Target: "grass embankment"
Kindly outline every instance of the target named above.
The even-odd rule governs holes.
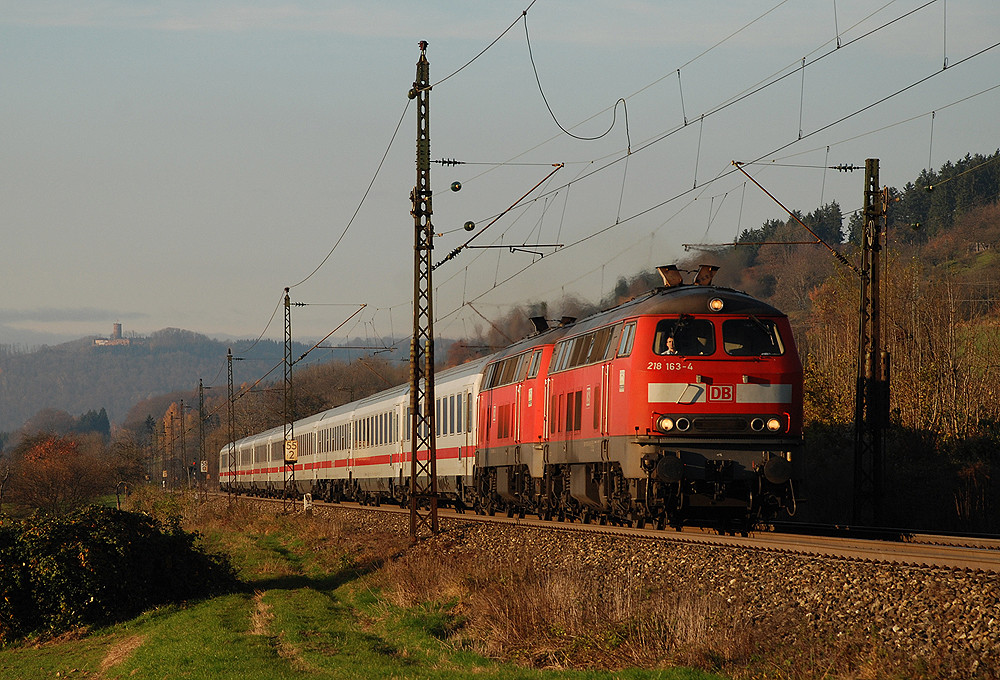
[[[430,567],[423,557],[411,563],[397,557],[408,553],[408,537],[375,528],[348,524],[325,517],[260,515],[243,504],[206,506],[189,513],[189,524],[202,532],[207,548],[228,555],[245,587],[239,592],[198,602],[160,607],[126,623],[94,631],[84,631],[0,651],[0,678],[196,678],[200,680],[312,678],[497,678],[656,678],[664,680],[700,680],[717,677],[689,669],[608,672],[542,670],[498,662],[497,636],[485,643],[477,633],[465,635],[462,628],[470,621],[458,596],[425,600],[422,592],[413,592],[412,569]],[[526,659],[522,659],[539,666],[538,656]],[[457,579],[476,578],[468,573]]]

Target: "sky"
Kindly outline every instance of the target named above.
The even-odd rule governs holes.
[[[464,162],[431,166],[436,262],[475,234],[474,246],[434,269],[435,333],[462,337],[514,305],[576,296],[594,302],[611,291],[617,279],[685,258],[684,243],[723,243],[785,212],[732,166],[735,159],[788,208],[807,212],[835,200],[846,214],[862,206],[864,174],[827,169],[879,158],[881,184],[900,187],[926,168],[1000,147],[1000,5],[994,0],[631,0],[349,1],[289,0],[0,0],[0,233],[3,242],[0,344],[28,345],[110,333],[114,322],[141,336],[173,326],[220,338],[283,338],[283,289],[290,287],[293,336],[300,341],[403,336],[412,328],[413,231],[409,194],[415,182],[416,110],[409,98],[421,39],[429,43],[431,157]]]

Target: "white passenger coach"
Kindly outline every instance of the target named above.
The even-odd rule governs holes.
[[[287,489],[285,479],[292,469],[284,465],[285,427],[281,426],[242,439],[220,451],[220,481],[222,490],[261,496],[299,495],[310,492],[315,498],[334,500],[346,498],[362,501],[389,496],[402,501],[409,486],[411,463],[410,408],[409,385],[404,385],[295,421],[291,430],[297,445],[298,459],[294,466],[294,486]],[[445,497],[460,498],[463,488],[471,487],[476,440],[476,400],[486,359],[481,359],[438,373],[435,379],[435,408],[438,491]],[[230,449],[235,447],[234,460],[230,461]]]

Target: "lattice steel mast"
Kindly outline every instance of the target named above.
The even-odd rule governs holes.
[[[853,521],[857,524],[879,524],[883,519],[884,468],[885,428],[888,422],[889,386],[889,353],[881,349],[880,319],[881,233],[886,213],[886,197],[879,188],[879,159],[866,159],[866,185],[864,205],[864,231],[862,239],[862,257],[859,344],[857,371],[855,424]]]
[[[205,440],[204,389],[203,380],[199,377],[198,396],[199,402],[198,411],[199,415],[198,446],[198,471],[201,471],[201,466],[205,466],[205,470],[201,472],[202,475],[200,479],[196,476],[196,480],[198,488],[207,487],[208,476],[207,469],[207,460],[205,454]]]
[[[233,367],[233,361],[243,360],[233,356],[231,348],[228,348],[227,352],[228,394],[228,431],[229,441],[228,472],[228,485],[229,499],[232,500],[236,483],[236,458],[237,454],[235,444],[235,413]]]
[[[411,194],[415,230],[414,253],[413,332],[410,350],[410,424],[411,446],[410,511],[410,538],[416,542],[422,528],[436,534],[438,530],[437,506],[438,502],[436,467],[432,280],[432,257],[433,241],[430,170],[429,93],[429,63],[426,57],[427,41],[421,41],[415,81],[408,97],[417,101],[416,184]]]
[[[284,305],[285,330],[284,351],[284,380],[283,384],[284,402],[283,473],[283,511],[288,512],[294,509],[294,497],[296,493],[295,474],[295,467],[298,456],[297,443],[294,437],[294,405],[292,385],[292,354],[291,307],[289,292],[289,288],[285,288]]]

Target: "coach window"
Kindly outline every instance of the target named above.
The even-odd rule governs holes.
[[[663,319],[657,323],[654,337],[653,348],[654,353],[658,355],[676,354],[682,356],[707,356],[715,353],[715,343],[714,326],[712,322],[706,319],[696,319],[688,315],[683,315],[676,319]],[[674,351],[669,348],[668,338],[673,338]]]
[[[775,356],[783,354],[784,350],[779,331],[773,321],[760,319],[753,316],[747,318],[725,320],[722,325],[723,343],[726,353],[732,356]]]
[[[620,357],[625,357],[629,356],[632,350],[636,326],[636,322],[632,321],[624,325],[622,331],[617,354]]]

